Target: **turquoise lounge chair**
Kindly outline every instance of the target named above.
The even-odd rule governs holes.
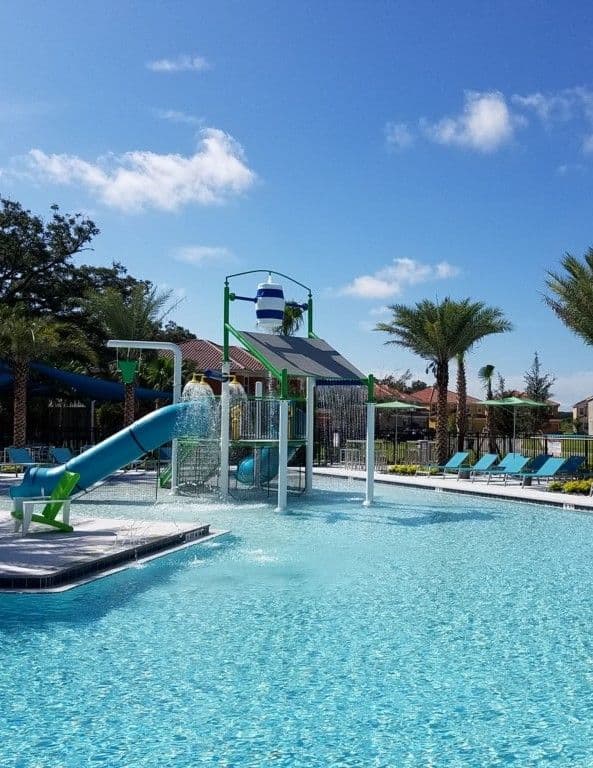
[[[14,466],[15,470],[15,475],[18,475],[19,467],[23,470],[28,467],[38,466],[39,462],[35,461],[29,450],[30,449],[11,446],[6,449],[6,453],[8,460],[1,465],[4,466]]]
[[[429,464],[426,468],[426,474],[434,474],[434,470],[438,470],[444,475],[448,472],[455,472],[462,468],[469,456],[469,451],[456,452],[448,461],[445,465],[433,465]],[[417,470],[416,474],[424,474]]]
[[[520,479],[523,488],[527,479],[531,480],[536,479],[538,481],[543,478],[548,480],[553,478],[560,473],[563,467],[567,463],[567,459],[559,457],[549,457],[546,461],[537,471],[533,472],[527,471],[522,472],[520,471],[508,476]],[[506,483],[506,475],[505,477],[505,485]]]
[[[538,471],[551,456],[545,453],[538,455],[534,458],[529,463],[526,471],[534,472]]]
[[[481,470],[477,470],[474,466],[472,473],[470,473],[470,478],[473,482],[477,476],[483,475],[486,476],[490,473],[502,473],[502,472],[509,461],[510,461],[518,454],[512,453],[507,453],[499,462],[499,463],[488,468]]]
[[[73,455],[71,451],[68,447],[51,447],[50,450],[50,454],[53,459],[56,463],[61,465],[65,464],[73,458]]]
[[[520,454],[514,453],[516,454],[509,454],[505,459],[504,467],[499,465],[487,473],[488,478],[487,483],[490,483],[491,477],[501,477],[506,485],[506,478],[510,475],[515,475],[523,471],[529,463],[530,459]]]
[[[492,468],[498,459],[498,455],[493,453],[491,454],[484,454],[469,470],[469,476],[471,479],[472,473],[479,473]],[[458,470],[457,480],[461,477],[464,470],[463,467]]]
[[[574,455],[567,458],[565,462],[560,469],[558,473],[559,475],[572,477],[577,476],[581,473],[582,467],[585,462],[585,456]]]

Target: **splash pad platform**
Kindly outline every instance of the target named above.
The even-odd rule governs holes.
[[[130,519],[98,518],[79,518],[74,520],[74,533],[47,532],[46,527],[32,525],[27,538],[14,533],[14,521],[8,512],[2,511],[0,515],[0,592],[58,592],[67,590],[120,571],[210,540],[228,532],[209,529],[211,525],[192,522],[178,523],[167,521],[142,521]]]

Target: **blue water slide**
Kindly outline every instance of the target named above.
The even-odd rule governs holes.
[[[259,479],[260,483],[264,484],[272,480],[277,476],[279,468],[279,455],[278,448],[274,447],[265,447],[260,451]],[[253,456],[249,456],[241,461],[237,468],[236,475],[237,481],[246,485],[253,485],[255,481],[254,473],[255,471],[255,460]],[[290,460],[298,450],[298,446],[294,447],[289,446],[288,453],[288,460]]]
[[[45,396],[43,397],[51,396],[53,390],[47,384],[43,384],[31,382],[28,382],[27,391],[29,396]],[[0,373],[0,393],[8,390],[12,390],[13,386],[13,378],[12,374],[6,373]]]
[[[167,406],[154,411],[71,460],[64,465],[53,467],[31,467],[26,471],[21,485],[10,489],[11,498],[33,497],[50,494],[66,470],[80,474],[80,478],[76,487],[74,493],[84,490],[105,477],[173,438],[188,437],[205,437],[210,434],[212,415],[210,403],[204,399]]]
[[[31,368],[46,376],[91,398],[98,400],[123,401],[125,396],[125,389],[123,383],[98,379],[93,377],[61,370],[41,363],[31,363]],[[137,387],[135,391],[135,397],[141,400],[172,399],[172,393],[168,391],[160,391]]]

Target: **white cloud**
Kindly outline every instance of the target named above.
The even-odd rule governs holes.
[[[570,87],[555,93],[545,93],[537,92],[523,96],[516,94],[511,97],[513,103],[523,108],[533,110],[542,122],[546,124],[571,120],[581,115],[589,121],[593,121],[593,91],[583,86]]]
[[[384,305],[382,306],[376,307],[369,310],[369,314],[372,316],[382,316],[390,313],[389,307]]]
[[[414,140],[413,136],[406,123],[398,123],[388,122],[385,127],[385,135],[388,147],[395,150],[402,150],[406,149],[412,145]]]
[[[523,96],[517,94],[512,96],[512,102],[521,108],[533,111],[546,127],[551,127],[554,123],[579,121],[585,128],[585,134],[582,141],[582,150],[584,154],[593,154],[593,91],[583,85],[565,89],[555,93],[545,93],[537,92]]]
[[[156,110],[156,116],[161,119],[176,123],[191,125],[203,125],[204,121],[202,118],[185,113],[181,111],[173,110]]]
[[[533,110],[542,122],[547,123],[555,121],[566,121],[572,118],[574,104],[573,99],[564,94],[556,94],[548,95],[537,92],[526,96],[514,95],[510,98],[514,104],[523,108]]]
[[[435,265],[423,264],[411,259],[394,259],[392,264],[379,270],[372,275],[360,275],[340,290],[340,294],[373,299],[386,299],[400,294],[405,286],[412,285],[429,281],[448,278],[458,274],[459,270],[445,261]]]
[[[584,154],[593,154],[593,134],[590,134],[584,138],[582,147]]]
[[[227,262],[233,260],[233,255],[226,247],[214,246],[198,246],[197,245],[180,247],[173,252],[173,258],[178,261],[191,264],[203,264],[206,262]]]
[[[73,155],[61,154],[47,154],[38,149],[32,149],[27,156],[27,167],[38,179],[60,184],[80,184],[105,204],[126,211],[139,211],[150,208],[172,211],[188,204],[208,205],[224,202],[229,196],[242,193],[252,186],[256,178],[255,173],[246,165],[242,148],[232,137],[220,130],[209,128],[200,131],[200,142],[196,152],[188,157],[177,154],[159,154],[148,151],[132,151],[119,155],[112,155],[90,162]]]
[[[188,71],[201,72],[209,69],[210,65],[204,57],[195,55],[180,55],[173,59],[166,58],[153,61],[147,63],[147,68],[155,72],[168,73],[174,73],[184,71]]]
[[[476,92],[466,92],[463,112],[458,117],[446,117],[434,123],[422,119],[421,127],[428,138],[440,144],[455,145],[483,152],[493,152],[513,138],[515,128],[518,122],[509,109],[503,94],[497,91],[480,93]]]

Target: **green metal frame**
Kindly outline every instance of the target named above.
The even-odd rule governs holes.
[[[224,290],[223,325],[223,363],[230,363],[230,333],[245,347],[245,349],[255,358],[280,382],[280,399],[288,399],[288,375],[286,369],[279,370],[274,366],[247,340],[243,334],[232,326],[230,322],[230,303],[235,300],[235,294],[231,292],[229,282],[231,278],[260,273],[271,274],[287,279],[304,289],[308,292],[307,301],[307,337],[311,339],[319,339],[313,329],[313,299],[311,289],[307,286],[288,275],[269,269],[257,269],[232,274],[225,277]],[[360,383],[366,383],[368,388],[368,402],[375,402],[374,385],[374,377],[371,373],[366,379],[362,379]]]
[[[307,291],[307,322],[308,338],[317,338],[313,331],[313,301],[311,289],[307,286],[288,275],[269,269],[256,269],[225,276],[224,293],[223,326],[223,362],[227,364],[230,360],[230,333],[234,336],[245,348],[255,358],[280,382],[280,399],[288,399],[288,375],[286,369],[279,370],[274,366],[257,350],[249,342],[240,332],[230,324],[230,302],[235,300],[235,294],[230,291],[229,280],[235,277],[259,273],[272,274],[289,280]]]

